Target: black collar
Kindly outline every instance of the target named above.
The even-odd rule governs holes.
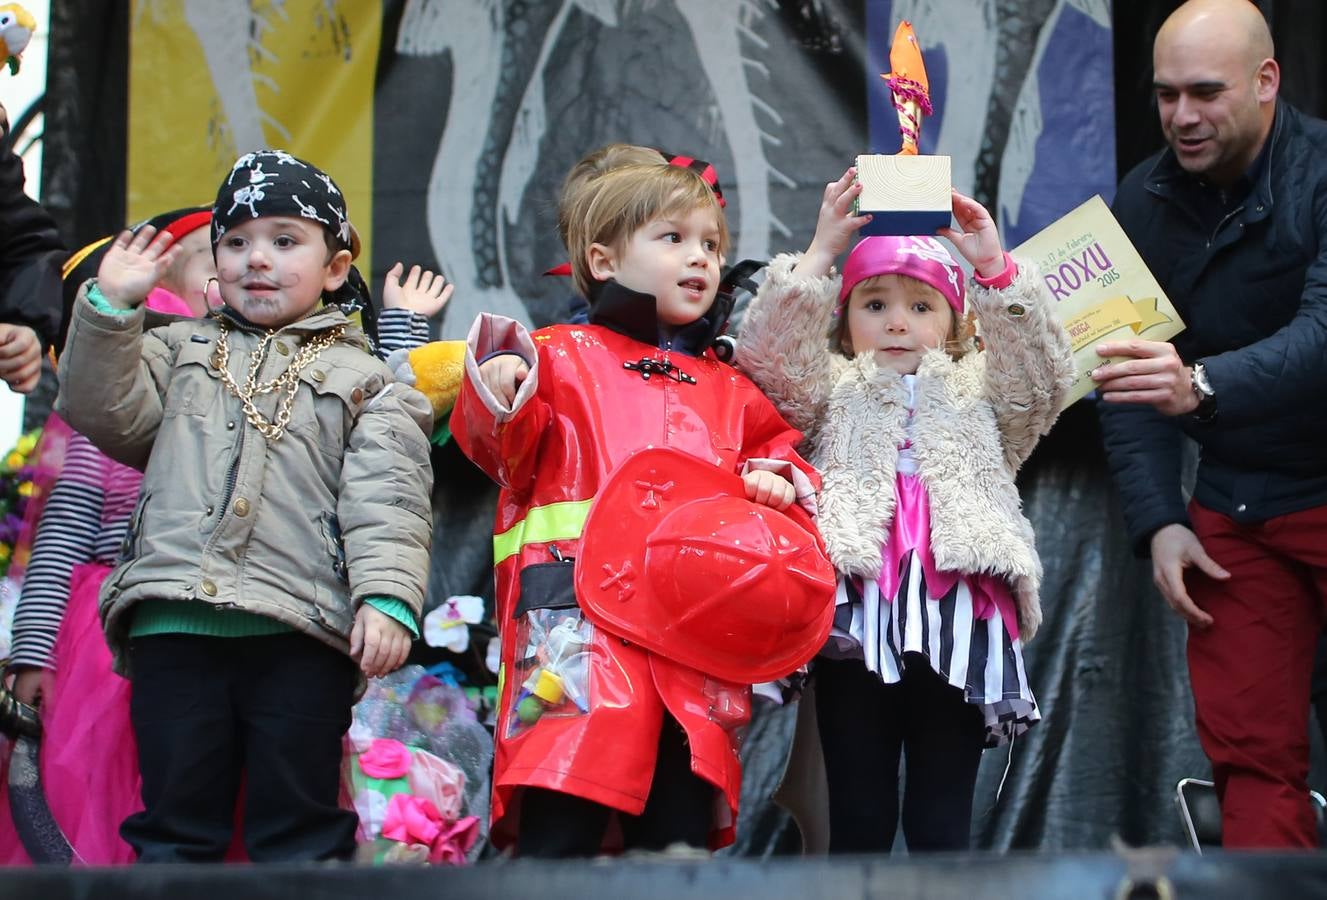
[[[654,295],[635,291],[610,280],[594,284],[590,299],[590,323],[604,327],[637,341],[667,350],[678,351],[693,356],[701,356],[723,330],[731,310],[732,298],[719,293],[707,314],[669,334],[661,328],[657,316],[657,301]]]

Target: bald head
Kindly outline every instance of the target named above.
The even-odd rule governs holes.
[[[1174,42],[1198,42],[1210,47],[1219,46],[1240,56],[1251,69],[1263,60],[1274,57],[1274,46],[1271,34],[1263,15],[1251,0],[1188,0],[1166,19],[1158,33],[1155,42],[1155,52],[1160,53]]]
[[[1170,16],[1159,31],[1154,46],[1154,87],[1163,131],[1182,168],[1221,186],[1235,183],[1257,157],[1272,127],[1280,76],[1270,32],[1260,10],[1249,0],[1189,0]]]

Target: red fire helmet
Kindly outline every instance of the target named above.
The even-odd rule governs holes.
[[[809,515],[796,505],[783,512],[747,501],[742,478],[673,448],[643,449],[621,464],[595,499],[585,525],[575,572],[577,595],[585,616],[598,627],[692,668],[732,683],[757,683],[786,676],[811,659],[827,639],[833,616],[835,573]]]

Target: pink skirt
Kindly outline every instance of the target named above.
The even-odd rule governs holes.
[[[98,591],[111,568],[92,562],[73,568],[68,602],[55,645],[55,673],[43,689],[41,712],[43,728],[39,757],[42,786],[51,815],[72,848],[74,865],[113,865],[133,862],[133,850],[118,836],[119,825],[129,814],[142,809],[136,745],[129,718],[130,682],[111,672],[111,658],[98,615]],[[18,840],[10,815],[6,782],[0,818],[0,862],[17,865],[31,861]]]

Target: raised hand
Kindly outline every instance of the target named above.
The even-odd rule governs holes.
[[[952,190],[952,210],[957,227],[945,227],[937,230],[938,235],[947,239],[983,278],[993,278],[1000,275],[1005,269],[1004,250],[996,224],[988,211],[978,201]]]
[[[448,302],[454,291],[454,285],[448,283],[444,276],[414,265],[402,280],[404,265],[398,261],[388,272],[385,279],[382,298],[384,308],[404,308],[429,318],[437,314]]]
[[[810,245],[793,271],[796,275],[817,277],[827,275],[835,260],[847,250],[860,228],[871,221],[871,215],[853,215],[854,200],[861,194],[862,186],[856,179],[857,169],[850,166],[839,180],[827,184],[822,197],[815,234]]]
[[[157,232],[153,226],[145,225],[136,233],[127,229],[118,235],[104,256],[98,270],[97,283],[102,296],[113,306],[122,309],[129,309],[142,303],[164,274],[178,253],[178,246],[172,246],[172,237],[169,232]]]

